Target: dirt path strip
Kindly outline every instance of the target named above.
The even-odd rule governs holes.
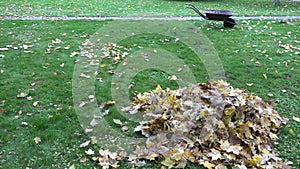
[[[160,16],[128,16],[120,17],[116,16],[108,17],[85,16],[87,17],[82,16],[78,17],[72,16],[0,16],[0,20],[97,20],[101,21],[112,20],[203,20],[203,18],[199,17],[190,16],[178,17],[174,16],[170,17]],[[300,16],[260,16],[236,17],[231,17],[237,20],[296,20],[300,19]]]

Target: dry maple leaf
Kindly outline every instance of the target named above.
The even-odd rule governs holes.
[[[88,150],[84,152],[88,155],[94,155],[94,151],[92,149],[88,149]]]
[[[18,94],[17,97],[19,98],[23,98],[27,97],[28,94],[21,92],[23,93]]]
[[[80,148],[83,148],[88,146],[90,142],[90,140],[89,140],[85,142],[81,144],[80,143]]]
[[[113,119],[113,122],[118,125],[121,126],[123,126],[123,123],[118,119]]]
[[[293,120],[297,122],[300,122],[300,118],[295,116],[293,116]]]
[[[174,90],[167,89],[163,89],[159,86],[154,90],[141,94],[137,94],[131,106],[123,109],[124,111],[134,114],[142,111],[143,119],[133,131],[139,132],[146,137],[145,148],[137,147],[135,151],[125,157],[134,164],[141,160],[151,160],[162,159],[161,163],[169,168],[174,167],[184,167],[187,161],[193,162],[208,168],[224,168],[228,167],[237,168],[249,168],[253,167],[266,168],[288,168],[289,163],[286,163],[273,152],[271,145],[272,141],[277,139],[277,134],[284,124],[288,123],[288,119],[281,117],[271,104],[264,102],[260,97],[245,92],[245,90],[234,88],[224,81],[217,81],[198,84],[194,84]],[[98,50],[102,52],[102,58],[108,59],[114,63],[118,63],[124,60],[128,53],[124,52],[125,48],[109,42]],[[117,167],[118,165],[119,156],[112,155],[108,150],[100,150],[97,157],[92,158],[96,161],[104,168]],[[85,57],[89,59],[88,64],[97,57],[89,50],[98,48],[91,41],[87,40],[82,43],[81,57]],[[106,106],[115,104],[114,101],[107,101]],[[118,74],[116,71],[109,70],[109,74]],[[293,49],[292,45],[287,45],[283,48]],[[262,74],[263,78],[268,79],[267,74]],[[265,53],[269,51],[261,51],[256,52]],[[122,121],[115,121],[120,125]],[[254,44],[252,48],[258,48]],[[249,26],[248,29],[255,29]],[[247,84],[250,86],[254,84]]]
[[[36,137],[33,139],[36,144],[39,144],[41,142],[41,138],[40,137]]]

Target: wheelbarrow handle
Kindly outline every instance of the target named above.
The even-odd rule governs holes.
[[[189,3],[187,3],[186,6],[186,8],[188,8],[192,9],[203,18],[208,20],[208,17],[207,17],[200,12],[199,9],[198,9],[193,5]]]

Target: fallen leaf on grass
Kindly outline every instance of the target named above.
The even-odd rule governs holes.
[[[65,50],[69,50],[70,49],[70,45],[64,47]]]
[[[74,164],[70,166],[69,169],[75,169],[75,165]]]
[[[107,106],[111,106],[115,104],[115,101],[107,101],[105,105]]]
[[[87,160],[87,158],[83,157],[78,160],[82,163],[85,163]]]
[[[179,79],[174,75],[171,76],[169,76],[168,79],[170,80],[174,80],[175,81]]]
[[[21,122],[21,125],[26,126],[28,126],[28,123],[26,122]]]
[[[0,51],[5,51],[9,50],[9,48],[0,48]]]
[[[30,101],[31,100],[32,100],[34,99],[30,96],[26,97],[26,99]]]
[[[70,57],[73,57],[78,55],[80,53],[78,52],[72,52],[70,55]]]
[[[79,106],[80,108],[85,106],[85,105],[88,103],[84,101],[80,103]]]
[[[99,64],[99,60],[91,60],[89,65],[92,66],[98,66]]]
[[[54,44],[58,44],[62,43],[62,40],[58,39],[53,40],[51,41],[53,45]]]
[[[89,133],[93,131],[93,129],[86,128],[84,131],[85,133]]]
[[[41,138],[39,137],[35,137],[34,140],[35,143],[38,144],[41,142]]]
[[[89,95],[88,98],[89,98],[90,102],[94,102],[95,100],[95,96],[93,95]]]
[[[123,126],[123,123],[118,119],[113,119],[113,122],[118,125]]]
[[[99,123],[95,120],[97,119],[93,119],[90,123],[91,126],[93,127],[97,125]]]
[[[23,98],[27,97],[28,94],[21,92],[23,93],[18,94],[17,97],[19,98]]]
[[[88,150],[84,152],[88,155],[94,155],[94,151],[92,149],[88,149]]]
[[[80,148],[83,148],[88,146],[90,142],[90,140],[89,140],[85,142],[81,144],[80,143]]]
[[[35,101],[33,104],[34,107],[37,107],[39,103],[39,101]]]
[[[86,78],[90,78],[90,75],[87,75],[83,73],[82,74],[81,72],[80,77]]]
[[[96,137],[94,136],[91,137],[91,142],[92,144],[96,144],[98,142]]]
[[[265,74],[263,74],[263,76],[266,80],[267,79],[267,75]]]
[[[120,129],[124,132],[128,131],[128,127],[126,126],[124,126]]]
[[[300,122],[300,118],[295,116],[293,116],[293,120],[297,122]]]

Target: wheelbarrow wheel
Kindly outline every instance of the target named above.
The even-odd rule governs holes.
[[[231,18],[228,18],[224,20],[224,27],[229,28],[233,28],[236,24],[235,20]]]

